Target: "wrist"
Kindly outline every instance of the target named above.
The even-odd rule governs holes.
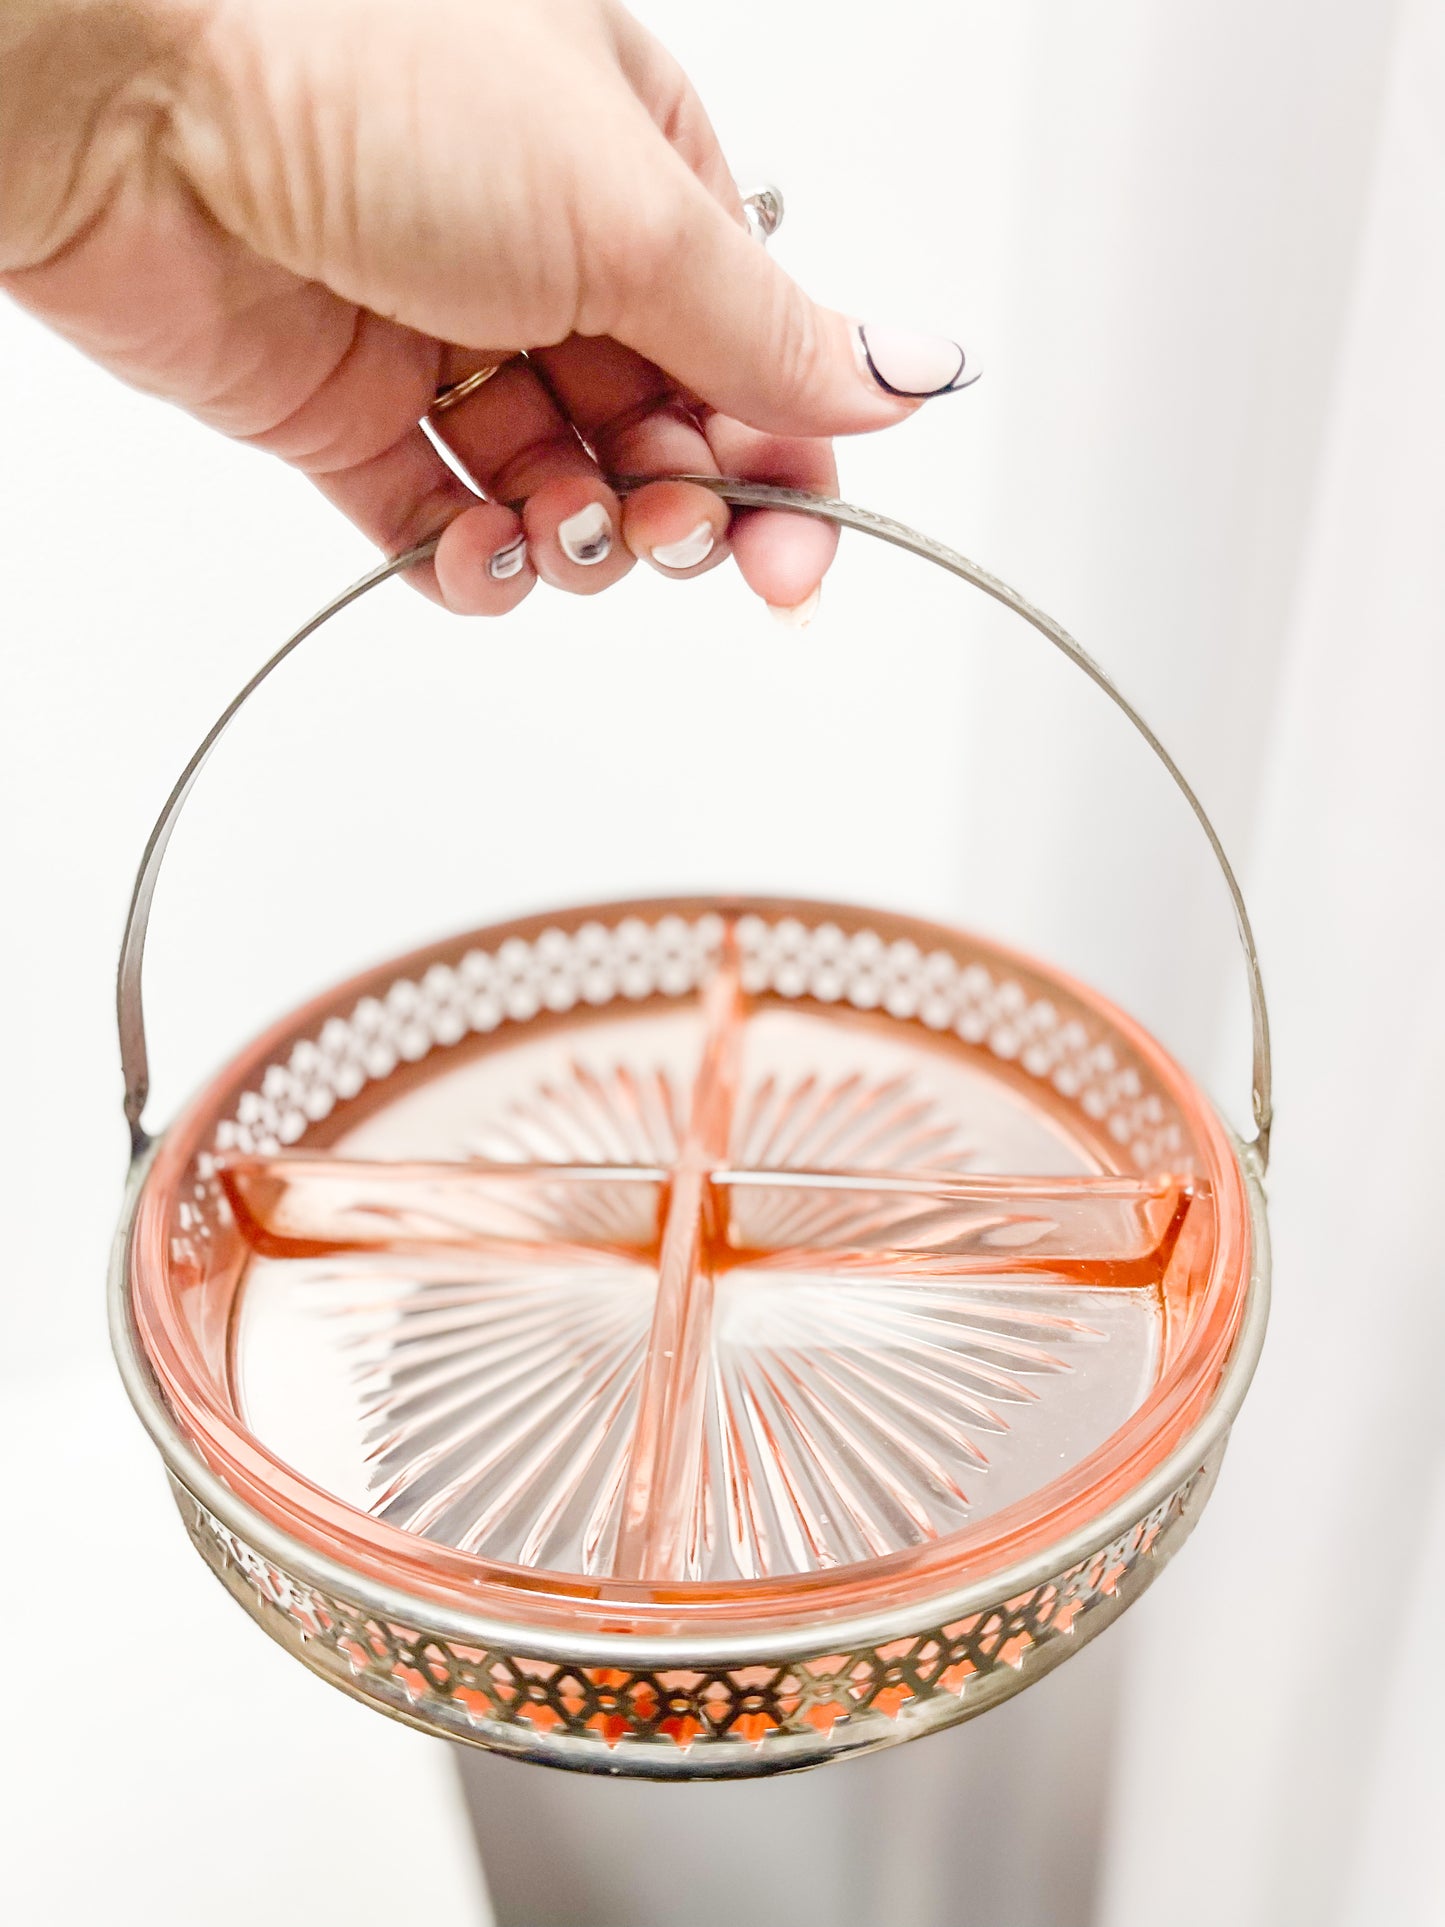
[[[5,0],[0,7],[0,277],[43,265],[57,256],[100,215],[125,178],[158,145],[193,42],[208,11],[201,0]]]

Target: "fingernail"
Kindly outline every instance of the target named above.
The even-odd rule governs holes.
[[[948,338],[870,324],[859,324],[855,331],[855,344],[861,368],[886,392],[903,398],[920,399],[958,391],[975,381],[982,370],[968,363],[962,346]]]
[[[604,561],[611,551],[613,540],[611,519],[603,504],[593,502],[561,522],[558,531],[560,545],[568,558],[579,566],[592,566]]]
[[[679,540],[654,546],[650,553],[653,561],[668,569],[680,570],[692,567],[703,561],[713,550],[716,540],[711,523],[704,519],[687,535]]]
[[[821,590],[821,584],[802,602],[792,607],[768,604],[769,613],[782,625],[796,631],[804,631],[810,627],[819,605]]]
[[[509,580],[521,572],[527,561],[527,541],[525,536],[521,536],[492,554],[487,566],[489,576],[494,580],[501,581]]]

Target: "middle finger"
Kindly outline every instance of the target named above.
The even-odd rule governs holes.
[[[634,475],[721,474],[830,492],[837,484],[830,443],[761,435],[723,417],[710,414],[703,426],[678,397],[666,375],[640,355],[610,339],[575,337],[534,355],[563,407],[607,471]],[[630,549],[671,575],[700,573],[722,558],[726,537],[747,585],[780,614],[801,611],[806,622],[837,544],[835,532],[804,517],[764,509],[729,517],[726,505],[708,491],[667,479],[633,493],[624,506],[624,535]]]
[[[621,539],[620,502],[536,370],[525,357],[506,359],[482,388],[432,419],[435,427],[486,495],[495,502],[519,503],[530,561],[543,581],[574,593],[589,595],[609,586],[629,571],[633,561]],[[447,378],[459,381],[476,363],[476,357],[458,358]]]
[[[658,368],[612,339],[574,336],[534,354],[555,396],[607,472],[637,476],[719,473],[704,433]],[[623,507],[623,536],[631,552],[670,576],[697,574],[725,558],[729,523],[728,507],[710,492],[682,482],[665,479],[631,494]]]

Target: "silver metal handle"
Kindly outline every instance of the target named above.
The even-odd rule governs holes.
[[[1112,701],[1158,758],[1194,814],[1218,863],[1232,902],[1248,980],[1253,1032],[1252,1109],[1256,1135],[1248,1147],[1262,1174],[1267,1165],[1272,1114],[1272,1073],[1268,1016],[1258,956],[1242,892],[1219,837],[1197,795],[1157,736],[1094,659],[1061,627],[1014,590],[955,551],[892,520],[843,502],[773,485],[699,476],[678,477],[706,488],[734,507],[786,509],[859,531],[942,567],[1017,614],[1074,664]],[[138,870],[121,947],[117,983],[117,1017],[125,1090],[124,1109],[131,1133],[133,1158],[143,1154],[150,1141],[141,1121],[150,1085],[142,996],[143,956],[154,890],[171,833],[201,769],[228,726],[253,693],[290,654],[328,620],[375,587],[433,556],[439,538],[434,537],[383,563],[349,586],[297,630],[248,681],[210,728],[177,781],[151,833]],[[625,496],[657,479],[625,477],[612,481],[616,494]]]

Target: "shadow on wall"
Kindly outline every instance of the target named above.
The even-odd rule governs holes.
[[[528,1766],[473,1750],[459,1753],[459,1764],[499,1927],[893,1927],[1079,1927],[1091,1918],[1099,1869],[1119,1644],[1110,1637],[1091,1645],[1038,1686],[974,1722],[906,1746],[801,1775],[736,1783],[667,1785],[603,1780]],[[1059,1732],[1094,1736],[1087,1754],[1056,1744]]]

